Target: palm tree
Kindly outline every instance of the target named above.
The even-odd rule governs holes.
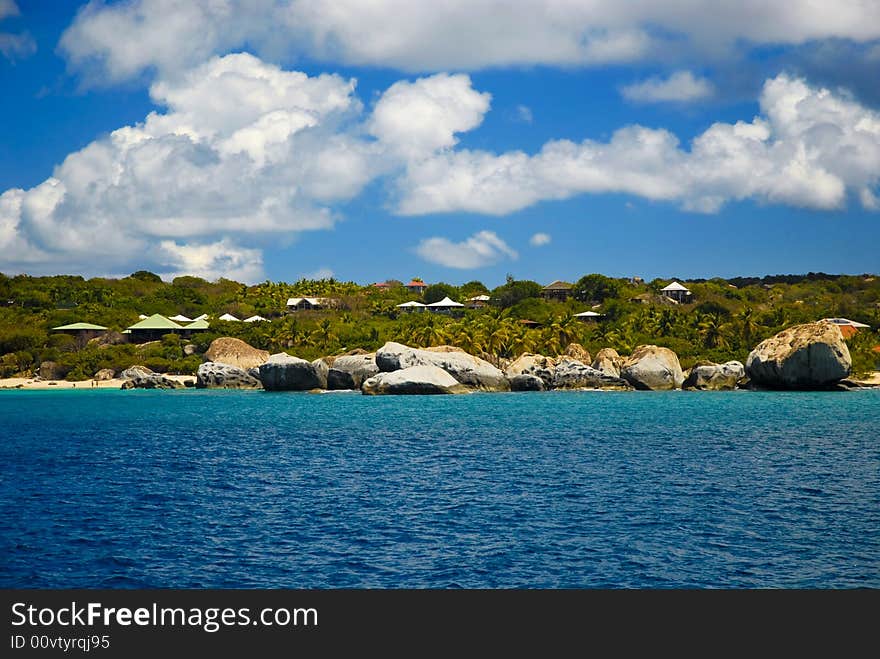
[[[313,344],[314,345],[326,348],[335,337],[332,331],[330,319],[325,318],[313,332],[311,333],[310,338]]]
[[[728,334],[726,325],[723,322],[719,314],[707,314],[702,317],[698,327],[698,330],[703,342],[703,345],[708,348],[724,348],[728,346],[727,336]]]
[[[670,309],[663,309],[656,319],[656,326],[657,334],[662,337],[670,336],[673,332],[678,320],[675,313]]]
[[[760,330],[760,325],[757,320],[755,313],[752,307],[746,306],[734,316],[739,326],[741,335],[743,340],[747,346],[751,346],[755,336]]]

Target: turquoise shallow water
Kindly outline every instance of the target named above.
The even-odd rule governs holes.
[[[350,393],[316,394],[186,391],[115,391],[0,392],[0,586],[65,588],[230,587],[234,588],[425,587],[729,588],[734,587],[841,588],[880,586],[880,391],[841,393],[562,392],[418,397],[366,397]]]

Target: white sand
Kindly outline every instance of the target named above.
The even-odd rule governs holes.
[[[66,389],[93,390],[97,388],[108,389],[120,389],[122,384],[125,380],[118,378],[100,381],[88,380],[73,382],[62,380],[36,380],[32,378],[6,378],[0,380],[0,389],[26,389],[31,390]],[[182,383],[188,380],[195,380],[195,375],[165,375],[170,379],[176,380]]]

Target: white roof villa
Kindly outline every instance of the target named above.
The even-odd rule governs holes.
[[[231,314],[227,313],[222,314],[224,315],[219,316],[218,320],[225,321],[236,322],[240,322],[240,319]]]
[[[585,311],[574,315],[575,318],[592,318],[601,317],[604,315],[593,311]]]
[[[258,315],[255,315],[245,319],[244,320],[243,322],[247,323],[258,322],[268,322],[268,319]]]
[[[692,293],[684,286],[677,281],[673,281],[665,287],[661,289],[661,294],[665,297],[680,303],[692,301]]]
[[[319,309],[338,306],[338,299],[325,297],[292,297],[287,300],[286,306],[289,311]]]
[[[491,299],[489,295],[478,295],[468,299],[468,301],[473,302],[486,302],[490,300]]]
[[[192,322],[195,320],[187,317],[181,314],[177,314],[177,315],[169,317],[170,320],[180,323],[181,322],[185,322],[187,323]]]
[[[461,303],[453,301],[448,296],[439,301],[426,305],[427,308],[439,310],[457,308],[464,307],[465,305]]]
[[[416,301],[410,301],[396,305],[396,307],[401,308],[424,308],[426,305]]]

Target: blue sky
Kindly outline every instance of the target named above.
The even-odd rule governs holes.
[[[434,3],[375,1],[368,12],[355,0],[226,0],[210,4],[161,0],[91,3],[0,0],[0,271],[5,273],[119,275],[146,268],[169,278],[181,273],[255,281],[331,275],[363,283],[420,276],[429,281],[502,283],[507,273],[545,283],[597,271],[614,276],[703,277],[808,272],[880,272],[880,5],[869,2],[743,2],[722,9],[707,0],[554,2],[522,0],[517,13],[498,0]]]

